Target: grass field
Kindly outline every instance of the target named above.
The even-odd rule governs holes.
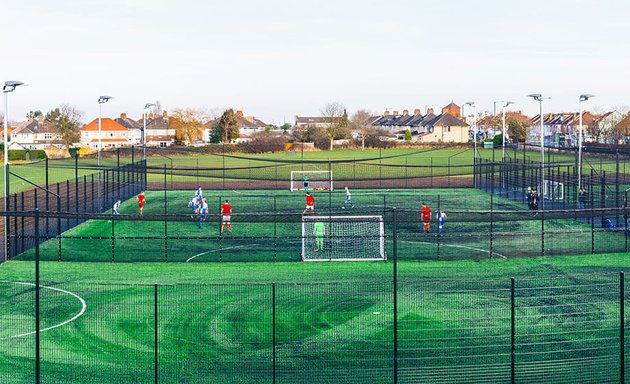
[[[113,220],[90,220],[69,231],[61,241],[62,262],[58,262],[59,239],[52,239],[41,246],[41,324],[42,374],[46,383],[154,382],[155,371],[161,383],[267,383],[273,380],[283,383],[388,383],[393,381],[393,282],[391,207],[398,208],[398,319],[399,383],[510,383],[511,277],[517,278],[514,289],[516,382],[596,383],[613,382],[619,378],[619,271],[628,271],[627,254],[510,258],[514,255],[537,254],[540,240],[540,220],[522,211],[526,205],[494,196],[495,212],[493,255],[489,252],[490,223],[472,211],[489,209],[490,195],[473,189],[450,189],[418,190],[353,190],[354,214],[382,214],[385,206],[388,262],[300,263],[302,193],[269,190],[206,192],[213,220],[199,229],[195,218],[186,223]],[[0,328],[0,383],[33,382],[34,364],[34,326],[33,251],[0,266]],[[587,222],[552,217],[545,224],[560,232],[547,238],[550,254],[571,254],[591,247],[591,227]],[[187,213],[192,191],[148,192],[145,213]],[[439,255],[437,234],[422,234],[417,211],[422,200],[449,213]],[[342,215],[343,190],[315,192],[318,214]],[[234,235],[219,236],[218,207],[228,197],[234,208]],[[619,248],[624,238],[612,232],[596,231],[598,252]],[[239,215],[262,210],[276,212],[277,222],[256,222]],[[123,202],[121,213],[134,214],[137,206],[133,201]]]
[[[453,174],[472,174],[472,167],[464,167],[473,163],[473,149],[392,149],[378,150],[369,150],[342,150],[307,152],[303,154],[304,161],[355,160],[377,159],[367,162],[358,169],[345,165],[335,166],[334,171],[340,176],[351,178],[358,174],[359,178],[428,176],[429,169],[411,169],[384,167],[385,173],[376,165],[435,166],[434,175],[447,175],[447,169],[442,167],[449,165],[461,167]],[[165,157],[154,154],[148,157],[148,166],[160,168],[164,165],[180,168],[208,168],[219,169],[225,166],[228,178],[232,174],[241,177],[249,176],[249,172],[257,172],[256,167],[271,167],[276,160],[298,162],[302,160],[302,153],[288,154],[284,152],[257,154],[231,154],[224,159],[218,155],[180,155]],[[44,161],[35,163],[15,163],[11,171],[39,185],[45,184]],[[49,178],[49,184],[75,178],[74,159],[50,160],[51,168]],[[221,172],[203,171],[199,172],[191,171],[169,176],[169,181],[202,181],[224,176]],[[592,168],[598,171],[604,170],[609,173],[615,172],[615,165],[610,158],[585,155],[585,174]],[[96,158],[79,158],[79,178],[94,173],[97,162]],[[525,156],[528,160],[539,161],[539,153],[535,151],[515,152],[508,150],[506,155],[521,159]],[[29,184],[13,176],[10,181],[10,189],[12,193],[32,188]],[[501,159],[501,150],[479,149],[479,157],[492,160],[493,152],[496,159]],[[575,162],[575,157],[571,155],[553,154],[553,161],[571,164]],[[290,170],[297,169],[288,165],[280,166],[278,178],[289,179]],[[148,174],[148,182],[163,182],[163,176],[157,171]],[[103,157],[104,166],[116,166],[117,158]],[[313,169],[327,169],[327,163],[312,166]],[[130,163],[131,157],[121,157],[121,164]],[[621,170],[625,172],[625,162],[621,162]],[[277,176],[274,168],[269,175]],[[5,175],[1,174],[1,183]],[[246,169],[254,166],[252,171]],[[383,160],[377,160],[381,155]],[[231,157],[242,156],[247,158]]]

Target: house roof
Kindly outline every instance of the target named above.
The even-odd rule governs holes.
[[[57,129],[53,125],[48,123],[44,121],[35,120],[30,122],[25,126],[14,131],[16,134],[23,133],[27,134],[46,133],[58,133]]]
[[[117,122],[109,118],[101,118],[101,131],[128,131],[128,129]],[[98,119],[95,119],[81,129],[81,131],[98,131]]]
[[[168,117],[161,116],[157,116],[152,118],[147,117],[146,124],[147,129],[171,129],[171,128]]]
[[[428,118],[423,121],[422,126],[456,126],[467,127],[468,125],[467,123],[447,113],[443,113],[432,118]]]
[[[115,119],[116,122],[124,127],[128,128],[129,129],[140,129],[144,126],[141,120],[136,121],[136,120],[129,118],[124,114],[122,114],[121,117]]]

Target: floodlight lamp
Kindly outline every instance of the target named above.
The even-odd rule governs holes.
[[[144,107],[144,109],[147,109],[151,107],[155,107],[157,105],[153,103],[146,103]]]
[[[516,104],[515,103],[511,101],[507,101],[505,105],[505,107],[506,107],[512,104]]]
[[[476,106],[475,105],[475,102],[468,101],[470,102],[465,102],[464,105],[468,105],[472,107]]]
[[[98,100],[99,104],[101,104],[105,103],[114,97],[108,96],[100,96]]]
[[[19,81],[6,81],[3,87],[3,92],[5,93],[12,92],[14,91],[16,87],[23,85],[24,85],[24,83]]]
[[[595,97],[595,95],[589,94],[581,94],[579,100],[582,101],[586,101],[590,98]]]
[[[534,98],[537,101],[541,101],[542,99],[542,94],[530,94],[526,96]]]

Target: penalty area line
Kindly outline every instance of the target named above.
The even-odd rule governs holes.
[[[439,245],[442,246],[446,246],[455,248],[459,248],[471,250],[479,252],[486,253],[490,254],[490,256],[496,255],[497,256],[504,259],[507,259],[507,256],[501,254],[496,252],[492,252],[492,253],[488,250],[460,245],[442,244]],[[428,242],[424,241],[417,241],[419,242],[408,240],[403,240],[400,242],[415,243],[419,243],[437,245],[437,243]]]
[[[84,299],[78,295],[72,292],[57,288],[45,286],[40,286],[40,288],[48,289],[56,291],[73,296],[74,297],[79,300],[82,306],[81,311],[71,318],[63,322],[50,327],[45,328],[40,330],[40,333],[60,327],[65,325],[75,320],[84,314],[86,310],[87,305]],[[27,336],[32,335],[36,333],[36,331],[16,335],[4,337],[0,337],[0,340],[5,340]],[[35,287],[37,285],[33,283],[20,282],[8,281],[0,281],[0,283],[9,283],[22,285],[26,285]]]
[[[187,259],[186,262],[189,262],[194,259],[201,256],[211,253],[219,252],[225,250],[233,249],[251,246],[255,246],[259,244],[248,244],[246,245],[241,245],[233,246],[215,250],[212,250],[200,253]]]

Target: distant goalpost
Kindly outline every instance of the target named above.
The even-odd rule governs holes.
[[[312,170],[308,171],[291,171],[291,182],[290,189],[291,191],[300,190],[333,190],[333,178],[332,171],[327,170],[321,171],[315,171]]]
[[[542,194],[544,199],[551,200],[564,200],[564,183],[545,179],[544,181]]]
[[[386,260],[384,225],[382,216],[304,216],[302,222],[302,261],[352,261],[375,260]],[[319,222],[319,234],[316,227]],[[323,236],[320,234],[323,226]]]

